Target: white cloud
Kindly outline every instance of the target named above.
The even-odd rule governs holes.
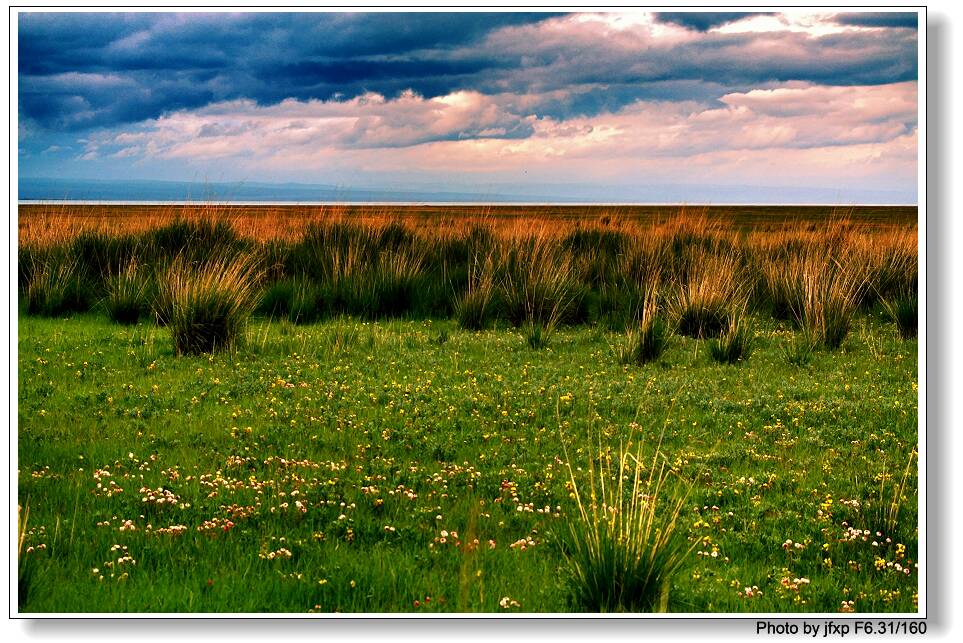
[[[726,94],[715,107],[693,102],[637,102],[613,113],[566,119],[539,118],[511,113],[526,100],[514,95],[487,96],[473,92],[459,92],[429,100],[409,92],[392,101],[373,93],[348,101],[286,101],[269,107],[249,101],[232,101],[170,114],[152,122],[141,132],[124,132],[109,139],[88,142],[87,152],[104,151],[109,143],[114,156],[174,159],[201,166],[224,162],[255,177],[266,171],[281,173],[337,168],[359,172],[420,173],[437,176],[454,171],[488,179],[509,180],[523,172],[529,179],[579,181],[693,180],[723,182],[806,180],[830,185],[844,178],[887,177],[912,186],[916,175],[916,82],[864,87],[831,87],[791,83],[771,89]],[[530,127],[528,137],[504,138],[507,130]]]

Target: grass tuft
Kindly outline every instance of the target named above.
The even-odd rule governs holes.
[[[729,316],[729,325],[719,338],[711,340],[709,344],[709,354],[717,362],[728,364],[734,364],[748,359],[751,352],[754,339],[754,333],[745,311],[732,311]]]
[[[149,312],[150,308],[149,292],[150,282],[135,260],[131,259],[121,270],[118,274],[110,276],[107,281],[107,296],[104,303],[111,321],[126,325],[136,324],[142,316]]]
[[[502,297],[509,320],[517,326],[539,326],[547,336],[574,311],[582,294],[581,286],[570,254],[563,253],[547,234],[541,232],[528,238],[511,241],[504,251],[502,263],[504,267],[501,288]]]
[[[27,313],[45,316],[58,316],[73,312],[82,312],[90,309],[93,296],[84,277],[84,268],[75,257],[57,252],[51,251],[29,255],[32,264],[29,268],[24,292]]]
[[[883,299],[883,306],[889,318],[896,324],[900,337],[904,339],[915,338],[918,334],[918,323],[919,315],[917,294],[905,292],[890,299]]]
[[[669,343],[671,337],[672,329],[660,312],[658,306],[658,290],[654,282],[649,282],[645,288],[641,308],[639,325],[637,329],[632,329],[627,332],[625,341],[617,350],[617,356],[621,364],[634,364],[639,366],[656,360],[663,354]]]
[[[567,579],[572,603],[576,609],[592,612],[667,611],[670,579],[698,542],[689,545],[680,527],[680,519],[691,485],[681,491],[670,489],[672,473],[658,447],[649,461],[644,457],[642,443],[635,448],[621,443],[616,454],[604,452],[600,442],[598,464],[593,457],[588,460],[588,482],[578,481],[569,461],[569,480],[578,510],[563,543],[570,573]]]
[[[805,264],[802,271],[800,288],[801,302],[795,304],[794,315],[799,325],[826,348],[837,349],[849,333],[853,318],[859,307],[861,294],[865,284],[865,275],[854,262],[844,265],[838,261],[810,255],[805,258]]]
[[[531,349],[536,350],[546,347],[549,342],[551,331],[544,325],[535,321],[531,321],[525,325],[524,331],[526,342]]]
[[[164,316],[171,331],[175,355],[191,355],[233,349],[241,339],[246,322],[257,303],[257,287],[261,272],[250,258],[214,258],[202,263],[192,262],[179,255],[168,267],[159,282],[160,300],[169,304],[169,310],[158,311],[158,317]]]
[[[731,250],[716,252],[698,248],[689,255],[684,267],[685,274],[677,284],[672,303],[677,330],[680,334],[694,338],[717,337],[730,325],[730,310],[732,301],[743,299],[745,295],[738,254]]]
[[[478,252],[470,258],[467,288],[455,301],[454,308],[455,317],[462,328],[469,330],[480,330],[486,328],[490,323],[494,313],[493,300],[495,296],[495,281],[494,258],[491,253],[486,253],[483,260]]]

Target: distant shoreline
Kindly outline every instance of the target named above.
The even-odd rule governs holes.
[[[80,205],[103,206],[208,206],[270,207],[367,206],[432,207],[642,207],[731,208],[799,207],[826,208],[857,208],[874,207],[919,208],[919,204],[911,203],[823,203],[819,202],[805,203],[794,202],[778,203],[745,203],[731,202],[703,203],[668,202],[567,202],[521,201],[517,202],[485,201],[241,201],[215,200],[104,200],[32,199],[18,201],[18,205]]]

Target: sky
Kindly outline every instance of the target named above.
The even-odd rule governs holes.
[[[918,26],[916,13],[659,13],[628,11],[616,13],[24,13],[18,14],[18,167],[22,185],[31,178],[321,184],[357,188],[533,195],[594,201],[719,203],[786,202],[916,203],[918,136]]]

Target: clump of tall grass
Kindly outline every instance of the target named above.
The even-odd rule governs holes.
[[[23,292],[27,313],[45,316],[57,316],[72,312],[83,312],[90,308],[93,298],[90,286],[86,283],[84,267],[77,258],[68,253],[52,249],[45,251],[37,251],[22,257],[31,264],[21,269],[25,272]]]
[[[577,609],[592,612],[667,611],[670,579],[698,542],[688,543],[679,523],[692,485],[680,489],[673,486],[672,473],[661,453],[661,440],[650,460],[645,457],[641,443],[635,448],[621,442],[617,453],[605,453],[599,444],[599,462],[589,458],[587,482],[576,477],[567,453],[569,481],[577,512],[562,537],[564,554],[569,565],[568,586],[571,601]]]
[[[857,236],[852,222],[841,220],[828,222],[818,229],[802,233],[779,232],[768,236],[756,235],[750,244],[762,288],[767,294],[775,316],[789,319],[816,343],[831,349],[838,348],[848,334],[854,315],[878,284],[888,290],[891,280],[915,279],[915,274],[909,271],[914,262],[908,252],[892,252],[904,246],[903,237]]]
[[[745,298],[746,287],[741,275],[741,267],[737,253],[732,250],[717,252],[700,248],[690,253],[685,265],[686,276],[676,284],[671,303],[677,330],[680,334],[696,338],[717,337],[730,325],[731,303]]]
[[[105,288],[113,277],[122,272],[130,262],[136,260],[139,251],[137,239],[132,235],[117,234],[106,230],[87,229],[82,231],[65,246],[67,251],[81,262],[89,279],[98,289]]]
[[[258,312],[272,319],[282,319],[288,317],[297,284],[297,280],[283,278],[271,282],[262,295],[258,308]]]
[[[799,326],[818,342],[827,348],[834,349],[839,347],[848,334],[854,317],[859,307],[861,293],[866,284],[865,267],[851,261],[844,264],[836,259],[823,257],[811,252],[805,256],[800,275],[799,292],[794,304],[793,315]]]
[[[171,260],[182,255],[196,261],[201,261],[210,256],[225,255],[240,249],[244,244],[229,221],[208,216],[204,218],[184,219],[179,217],[164,225],[146,232],[142,240],[145,253],[156,261]]]
[[[561,248],[575,257],[579,272],[584,282],[591,287],[596,288],[612,283],[617,279],[619,259],[624,247],[628,242],[628,236],[620,230],[594,227],[577,227],[561,240]]]
[[[547,234],[541,233],[519,240],[512,240],[502,249],[504,253],[500,292],[509,320],[517,326],[523,325],[536,331],[547,339],[555,329],[575,308],[583,292],[570,254],[564,251]]]
[[[672,330],[665,318],[660,312],[658,304],[658,287],[654,281],[648,283],[645,287],[638,326],[629,330],[626,334],[625,342],[617,348],[617,356],[620,363],[642,365],[658,359],[663,354],[669,343]]]
[[[805,265],[801,258],[801,247],[791,248],[789,242],[775,250],[757,247],[754,254],[757,278],[760,283],[760,290],[765,296],[774,319],[789,320],[798,323],[794,316],[794,311],[801,310],[802,295],[800,285],[802,281],[802,272]]]
[[[411,310],[420,284],[423,271],[423,257],[414,249],[407,247],[401,247],[393,250],[386,250],[379,253],[374,271],[367,289],[363,286],[355,292],[362,296],[367,295],[362,310],[371,318],[400,315]]]
[[[288,320],[295,324],[309,324],[320,320],[326,312],[326,305],[323,291],[318,284],[306,279],[299,279],[291,284],[290,297],[286,306],[286,313]]]
[[[904,339],[909,339],[918,336],[918,321],[919,317],[918,302],[918,296],[914,293],[904,292],[882,301],[883,307],[888,317],[896,324],[900,337]]]
[[[390,266],[385,269],[383,257],[379,257],[377,253],[379,234],[377,230],[353,225],[340,221],[315,224],[306,230],[300,242],[292,248],[292,266],[318,285],[318,289],[330,310],[374,317],[379,314],[382,276],[390,277]]]
[[[728,326],[720,337],[709,342],[709,355],[717,362],[728,364],[734,364],[747,359],[751,352],[754,339],[754,332],[744,307],[740,309],[735,309],[730,313]]]
[[[192,261],[184,256],[177,256],[161,275],[158,283],[159,299],[166,309],[158,312],[158,318],[163,317],[170,329],[176,355],[188,355],[233,349],[242,338],[247,320],[257,305],[258,285],[261,274],[257,264],[249,257],[216,257],[203,261]]]
[[[866,284],[863,290],[862,303],[868,306],[874,304],[876,300],[882,301],[916,295],[918,288],[918,271],[917,238],[915,230],[897,230],[882,234],[872,234],[854,238],[850,244],[849,254],[855,259],[866,266]]]
[[[136,324],[142,316],[149,312],[150,308],[149,290],[151,281],[134,259],[130,259],[120,272],[109,277],[107,281],[107,295],[104,302],[105,307],[111,320],[124,325]]]
[[[524,336],[529,347],[536,350],[546,347],[548,345],[551,332],[544,324],[531,320],[524,325]]]
[[[917,523],[911,515],[910,520],[905,520],[904,511],[907,499],[905,493],[908,488],[912,489],[917,486],[918,471],[914,464],[918,459],[918,453],[916,448],[912,448],[907,458],[906,464],[897,483],[897,478],[888,473],[889,463],[885,461],[883,475],[879,475],[880,483],[878,494],[878,499],[875,503],[875,523],[885,531],[886,535],[896,538],[900,538],[900,527],[911,527]],[[902,537],[907,538],[911,534],[905,533]]]
[[[454,312],[460,326],[468,330],[480,330],[487,327],[494,313],[493,304],[496,290],[495,285],[495,274],[494,255],[488,251],[483,257],[476,251],[469,261],[467,285],[466,290],[457,297],[454,304]]]

